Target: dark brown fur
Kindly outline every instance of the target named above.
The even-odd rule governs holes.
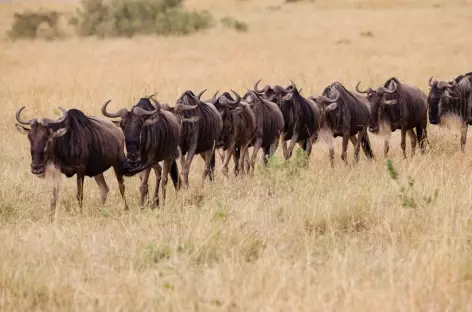
[[[19,131],[27,134],[30,141],[32,161],[31,167],[33,174],[44,177],[48,166],[53,166],[69,178],[77,174],[77,198],[81,211],[83,198],[83,185],[85,176],[94,177],[100,189],[103,205],[105,202],[109,190],[102,173],[113,167],[119,184],[119,188],[125,204],[125,210],[127,206],[124,193],[125,189],[122,172],[128,169],[124,154],[124,139],[121,131],[110,122],[99,118],[86,116],[80,110],[74,109],[67,110],[61,109],[65,116],[59,121],[53,121],[46,119],[33,119],[29,121],[22,121],[20,117],[23,106],[17,113],[17,120],[21,125],[16,125]],[[57,199],[60,185],[56,180],[51,203],[50,218],[54,220]]]
[[[334,82],[323,91],[322,95],[314,100],[319,104],[320,114],[320,125],[327,128],[332,132],[334,137],[343,136],[341,158],[347,165],[347,148],[349,139],[355,148],[354,153],[354,161],[358,162],[360,148],[362,145],[365,155],[369,158],[374,158],[369,138],[368,137],[367,128],[371,117],[369,103],[365,98],[349,91],[339,82]],[[330,146],[330,159],[331,167],[334,167],[334,149]]]

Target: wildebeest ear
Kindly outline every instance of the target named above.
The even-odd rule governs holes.
[[[19,124],[15,124],[16,127],[19,132],[23,134],[27,134],[30,130],[30,129],[23,126]]]
[[[337,108],[338,104],[335,102],[333,103],[332,103],[326,107],[326,111],[331,111]]]
[[[184,118],[183,117],[182,122],[186,122],[193,123],[198,122],[200,120],[200,116],[194,116],[190,118]]]
[[[60,137],[64,135],[68,132],[68,128],[61,128],[59,129],[53,133],[52,138],[56,138]]]

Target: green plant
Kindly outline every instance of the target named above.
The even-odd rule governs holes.
[[[234,29],[239,32],[247,32],[249,27],[248,27],[247,23],[238,20],[232,17],[227,16],[220,19],[221,24],[225,27]]]
[[[389,158],[386,163],[387,170],[391,179],[399,186],[399,190],[400,192],[399,197],[401,198],[403,207],[406,208],[416,208],[420,205],[426,205],[430,204],[437,199],[438,194],[438,190],[435,188],[433,195],[420,197],[414,189],[415,181],[411,176],[407,176],[407,185],[400,184],[399,180],[399,176],[398,172],[393,165],[393,163]]]
[[[47,39],[53,39],[61,37],[62,33],[59,28],[58,23],[60,15],[57,11],[42,11],[38,12],[30,11],[26,11],[22,13],[15,13],[11,29],[7,33],[8,37],[12,39],[34,39],[40,37]]]
[[[81,8],[77,10],[76,18],[73,22],[77,24],[77,31],[80,36],[95,36],[102,37],[122,36],[131,37],[137,34],[182,35],[188,35],[213,26],[214,22],[213,18],[208,11],[191,11],[185,10],[182,6],[182,0],[137,0],[133,1],[125,0],[111,0],[107,2],[103,0],[82,0],[81,4]]]

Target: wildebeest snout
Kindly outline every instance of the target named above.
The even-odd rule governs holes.
[[[38,164],[40,165],[36,164],[32,164],[31,167],[31,172],[36,175],[40,175],[44,173],[45,167],[44,169],[44,165]]]

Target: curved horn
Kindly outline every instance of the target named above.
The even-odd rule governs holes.
[[[358,93],[362,93],[365,94],[369,92],[370,91],[369,89],[371,88],[364,90],[359,89],[359,85],[361,84],[361,81],[359,81],[356,86],[355,88]]]
[[[258,93],[263,93],[266,91],[263,89],[258,89],[258,85],[262,80],[262,78],[258,80],[254,85],[254,91]]]
[[[55,125],[63,123],[67,118],[68,116],[68,111],[61,107],[57,107],[62,111],[63,115],[60,119],[56,120],[48,119],[49,118],[44,118],[44,120],[47,124],[48,125]]]
[[[155,93],[148,96],[146,97],[149,99],[153,98],[156,94],[157,96],[157,92],[155,92]]]
[[[208,90],[206,89],[205,89],[199,93],[196,97],[197,98],[199,99],[197,100],[201,100],[201,96]]]
[[[103,104],[101,110],[102,114],[107,117],[109,118],[113,118],[122,117],[129,111],[125,108],[122,108],[121,110],[116,113],[110,113],[106,111],[107,105],[112,101],[110,100],[109,100]]]
[[[434,86],[432,83],[433,76],[431,76],[428,82],[429,86],[432,87]]]
[[[184,105],[179,103],[175,105],[175,110],[173,110],[177,113],[180,112],[184,112],[184,111],[196,109],[199,106],[197,105]]]
[[[156,110],[156,112],[159,112],[161,108],[161,106],[162,104],[158,101],[152,97],[150,99],[154,104],[153,106],[151,102],[151,104]]]
[[[297,88],[295,84],[292,80],[290,80],[293,90],[294,91],[290,91],[288,92],[292,92],[297,90]]]
[[[158,111],[157,107],[154,108],[154,110],[150,111],[144,109],[140,107],[134,107],[132,110],[133,113],[140,117],[149,116],[153,115],[154,114]]]
[[[340,97],[340,93],[336,88],[335,90],[337,94],[338,95],[334,98],[336,99],[331,99],[327,97],[322,95],[317,97],[316,100],[316,102],[323,102],[332,103],[336,102],[339,98]]]
[[[24,106],[19,109],[18,110],[16,113],[16,120],[21,124],[26,125],[30,125],[34,119],[32,119],[25,121],[20,118],[21,113],[25,107],[26,106]]]

